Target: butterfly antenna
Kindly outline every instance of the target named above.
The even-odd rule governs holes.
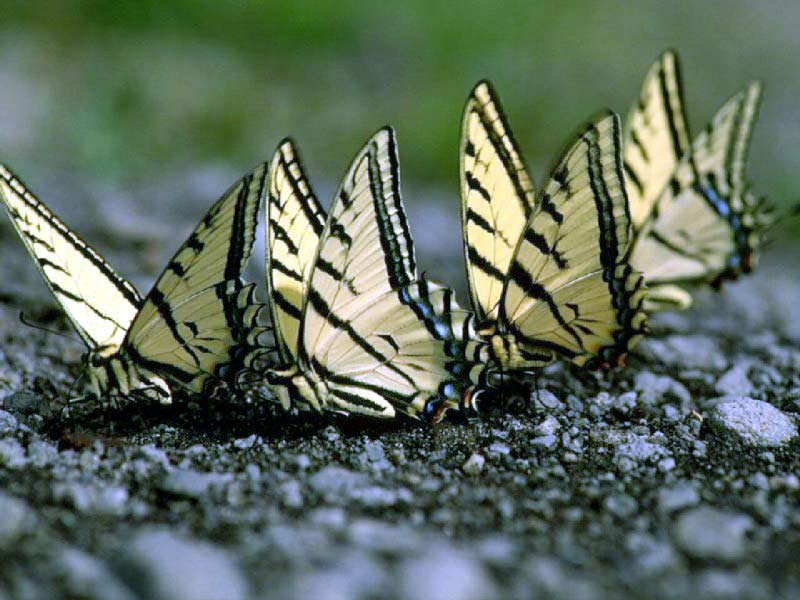
[[[73,381],[68,390],[69,395],[71,396],[75,389],[77,384],[83,377],[86,372],[88,365],[84,365],[76,377]],[[84,396],[80,397],[83,398]]]
[[[74,336],[58,331],[51,329],[40,324],[38,324],[28,320],[25,316],[23,311],[20,311],[19,315],[19,319],[24,325],[52,334],[60,336],[64,338],[69,339],[74,341],[76,339]]]

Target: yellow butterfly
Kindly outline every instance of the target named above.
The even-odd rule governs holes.
[[[464,113],[460,149],[460,171],[463,238],[470,295],[481,333],[491,344],[491,362],[502,370],[535,369],[562,357],[578,365],[594,366],[618,363],[645,330],[645,316],[641,308],[644,295],[641,275],[626,262],[631,226],[622,170],[620,124],[616,114],[605,113],[583,129],[554,168],[543,188],[536,193],[498,98],[489,82],[483,80],[471,91]]]
[[[707,128],[691,142],[686,115],[678,59],[674,51],[667,51],[652,66],[645,79],[638,99],[630,111],[624,138],[624,163],[634,229],[631,263],[645,275],[648,287],[647,309],[687,308],[692,302],[692,295],[683,287],[687,284],[709,284],[716,287],[723,281],[750,272],[756,262],[764,231],[772,221],[771,212],[762,198],[755,197],[745,177],[746,160],[753,125],[758,113],[762,90],[760,82],[753,82],[725,103],[718,111]]]
[[[13,224],[48,285],[89,350],[85,359],[91,394],[101,397],[150,398],[169,404],[175,387],[199,394],[209,381],[222,380],[233,381],[234,374],[255,351],[261,329],[255,324],[260,305],[255,302],[253,285],[244,285],[239,276],[248,259],[254,239],[259,203],[265,187],[266,165],[262,164],[235,184],[212,207],[165,268],[148,295],[143,300],[131,284],[118,275],[105,260],[38,200],[7,167],[0,166],[0,197]]]
[[[473,340],[472,316],[457,305],[452,290],[424,280],[417,272],[413,243],[400,196],[397,146],[393,130],[385,127],[373,136],[355,158],[342,183],[327,218],[310,186],[291,140],[282,141],[270,165],[266,209],[267,288],[280,365],[254,374],[264,380],[285,407],[387,418],[401,414],[437,422],[449,411],[473,404],[473,388],[480,383],[486,346]]]

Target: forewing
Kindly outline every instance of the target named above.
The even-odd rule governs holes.
[[[283,140],[275,154],[270,165],[266,206],[266,278],[271,318],[278,350],[282,361],[287,364],[292,363],[297,359],[298,336],[305,292],[325,222],[326,216],[311,188],[295,148],[291,140]]]
[[[541,194],[512,261],[501,305],[501,323],[526,349],[552,352],[580,364],[599,358],[605,363],[624,354],[631,340],[641,333],[644,317],[640,310],[642,292],[640,275],[627,266],[625,255],[629,241],[630,221],[621,164],[619,118],[613,114],[608,114],[589,125],[559,163]]]
[[[640,229],[651,213],[653,206],[670,179],[681,158],[689,149],[690,141],[684,106],[683,92],[678,59],[674,51],[666,51],[653,65],[646,75],[639,97],[631,109],[627,119],[623,145],[625,170],[632,223],[634,230]]]
[[[252,249],[260,200],[265,189],[267,165],[262,164],[235,184],[211,208],[170,262],[148,295],[126,338],[124,349],[155,372],[166,373],[192,391],[199,392],[208,378],[213,375],[222,375],[243,347],[251,342],[257,310],[251,286],[242,286],[240,275]]]
[[[349,329],[350,319],[379,296],[407,285],[416,279],[416,266],[412,241],[403,209],[399,189],[399,168],[394,131],[385,127],[373,136],[354,160],[342,183],[328,217],[310,279],[301,328],[302,345],[299,350],[300,358],[306,360],[326,344],[326,340],[341,330],[347,331],[354,344],[364,344],[359,333]]]
[[[757,116],[761,98],[762,88],[760,82],[752,82],[748,87],[731,98],[718,111],[710,124],[695,140],[692,145],[693,161],[699,175],[708,180],[721,196],[728,197],[734,192],[742,189],[745,184],[745,174],[747,155],[754,122]]]
[[[483,80],[473,89],[465,108],[462,125],[460,151],[460,173],[462,222],[469,288],[473,307],[480,320],[496,319],[496,309],[512,256],[535,202],[535,192],[516,142],[508,124],[498,97],[489,82]]]
[[[0,166],[0,196],[15,228],[37,265],[46,283],[85,343],[92,349],[105,346],[119,346],[136,314],[141,300],[133,286],[118,275],[104,259],[73,232],[26,188],[20,180],[5,166]]]

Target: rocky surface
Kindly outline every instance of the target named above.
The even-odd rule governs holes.
[[[0,598],[194,599],[319,598],[481,599],[486,598],[792,598],[800,596],[800,488],[797,423],[800,406],[800,273],[775,249],[757,274],[717,295],[701,293],[696,310],[657,318],[653,337],[638,348],[625,369],[611,373],[583,373],[554,365],[539,378],[538,391],[504,415],[431,429],[409,423],[385,424],[281,415],[262,405],[180,405],[165,409],[104,409],[80,404],[64,414],[62,403],[79,372],[80,342],[26,327],[16,318],[21,307],[32,321],[69,332],[14,235],[4,225],[0,239],[3,255],[0,318]],[[169,242],[146,241],[112,229],[100,238],[103,250],[142,282],[170,252]],[[456,282],[462,271],[455,253],[443,254]]]

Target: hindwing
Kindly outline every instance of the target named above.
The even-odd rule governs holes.
[[[298,357],[299,375],[290,377],[288,384],[307,406],[384,418],[401,413],[433,419],[441,405],[458,407],[464,390],[470,383],[471,371],[482,346],[468,340],[472,335],[470,315],[458,307],[451,291],[418,278],[413,245],[400,196],[398,156],[393,129],[385,128],[376,133],[355,158],[338,191],[320,239],[319,247],[307,287],[301,324]]]

